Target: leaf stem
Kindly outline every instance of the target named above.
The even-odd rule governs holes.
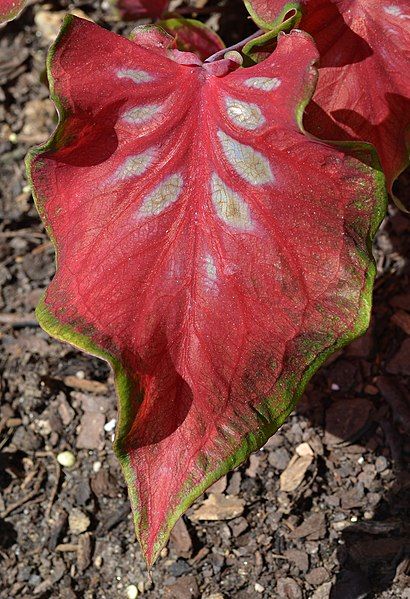
[[[227,48],[220,50],[209,57],[204,61],[206,63],[213,62],[223,57],[226,53],[231,51],[240,50],[249,42],[259,37],[265,33],[263,30],[258,30],[253,34],[241,41]]]
[[[207,7],[197,8],[188,6],[186,7],[182,7],[175,10],[174,12],[180,15],[194,15],[192,14],[200,15],[204,15],[218,13],[223,13],[225,9],[224,7]]]

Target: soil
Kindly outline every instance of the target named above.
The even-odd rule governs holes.
[[[409,535],[409,478],[406,462],[409,457],[410,406],[408,402],[410,355],[409,219],[391,206],[374,246],[378,272],[370,332],[338,354],[314,377],[297,409],[269,443],[240,468],[221,480],[187,512],[149,576],[135,540],[125,486],[111,444],[117,409],[111,372],[104,362],[94,359],[48,337],[37,325],[33,310],[54,272],[53,251],[34,208],[22,163],[28,148],[44,141],[55,125],[54,108],[49,100],[43,72],[46,51],[62,12],[74,6],[63,0],[31,4],[17,21],[0,30],[0,167],[3,221],[0,230],[1,409],[0,420],[0,598],[111,599],[130,596],[135,584],[141,597],[186,599],[305,598],[319,599],[410,598]],[[126,34],[135,24],[117,24],[107,3],[75,2],[75,7],[106,27]],[[244,14],[242,29],[233,25],[241,4],[233,0],[226,5],[219,22],[220,31],[232,43],[253,31]],[[403,201],[410,190],[410,174],[403,174],[396,187]],[[61,465],[55,457],[65,451],[76,461],[72,467]],[[212,512],[215,521],[201,520]],[[219,3],[201,2],[206,9]]]

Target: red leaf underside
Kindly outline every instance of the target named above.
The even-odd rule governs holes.
[[[169,0],[114,0],[116,8],[117,8],[123,20],[131,20],[141,18],[159,18],[165,11],[169,4]]]
[[[193,19],[175,18],[172,18],[160,21],[157,24],[168,33],[175,37],[177,46],[179,50],[187,52],[192,52],[204,60],[220,50],[224,49],[225,45],[219,36],[211,29],[199,21]]]
[[[366,329],[374,269],[369,246],[384,211],[383,178],[360,159],[372,160],[369,146],[342,149],[306,138],[299,128],[302,111],[314,88],[316,50],[309,36],[297,31],[279,38],[277,50],[264,63],[224,74],[216,62],[207,66],[191,55],[140,46],[137,37],[129,41],[81,19],[69,17],[48,61],[51,89],[62,119],[50,143],[31,154],[29,168],[38,207],[56,246],[58,269],[38,311],[41,324],[47,331],[111,362],[117,375],[121,411],[115,446],[127,477],[137,532],[148,564],[154,561],[179,516],[210,484],[242,461],[269,438],[293,408],[308,379],[328,355]]]
[[[0,0],[0,24],[12,20],[17,17],[24,7],[26,3],[26,0]]]

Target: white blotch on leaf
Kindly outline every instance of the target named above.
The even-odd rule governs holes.
[[[262,126],[266,121],[260,109],[256,104],[244,102],[244,101],[227,96],[225,102],[228,116],[233,123],[246,130],[252,131]]]
[[[268,160],[264,155],[250,146],[242,144],[219,129],[218,135],[223,151],[228,161],[237,173],[248,182],[253,185],[263,185],[269,183],[273,183],[275,179]]]
[[[142,124],[147,122],[151,120],[154,115],[161,109],[160,105],[156,104],[149,104],[145,105],[137,106],[131,109],[126,112],[122,115],[123,120],[131,124]]]
[[[139,214],[146,216],[158,215],[178,199],[183,187],[183,179],[181,175],[177,173],[168,177],[158,185],[145,197],[139,210]]]
[[[397,6],[391,5],[389,6],[387,6],[383,7],[384,12],[387,14],[394,16],[400,17],[402,14],[401,8]]]
[[[211,192],[212,200],[218,215],[224,222],[233,227],[245,230],[251,228],[252,222],[250,212],[248,206],[238,193],[229,188],[219,177],[215,172],[211,179]]]
[[[210,254],[206,254],[204,258],[204,266],[206,278],[206,281],[210,287],[213,285],[217,279],[217,271],[214,259],[213,258]]]
[[[246,87],[268,92],[275,90],[281,85],[281,81],[279,78],[259,77],[253,77],[248,79],[244,82]]]
[[[142,70],[126,69],[121,69],[116,72],[118,78],[123,78],[130,79],[137,84],[145,83],[153,81],[154,79],[150,74]]]
[[[156,148],[152,147],[144,152],[127,158],[122,165],[119,166],[115,172],[112,178],[113,181],[119,181],[128,179],[132,177],[142,175],[148,168],[151,164],[156,154]]]

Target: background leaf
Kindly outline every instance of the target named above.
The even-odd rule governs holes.
[[[306,114],[305,123],[307,129],[321,138],[339,140],[364,140],[372,143],[377,148],[390,192],[395,179],[407,165],[410,148],[410,79],[407,74],[410,61],[410,3],[406,0],[398,0],[392,4],[382,4],[377,0],[355,0],[349,3],[338,1],[318,0],[307,2],[305,16],[299,26],[313,35],[321,55],[318,85],[314,100]]]
[[[288,3],[283,0],[268,2],[264,0],[244,0],[258,26],[268,29],[274,28],[290,8],[304,15],[298,26],[313,36],[320,52],[319,80],[314,100],[307,111],[305,121],[307,129],[322,139],[343,140],[363,140],[372,143],[377,149],[386,177],[388,188],[391,192],[394,181],[408,163],[410,144],[410,81],[407,73],[410,60],[410,3],[406,0],[383,4],[376,0],[306,0]],[[256,58],[265,58],[266,54],[260,53]]]
[[[141,18],[158,18],[162,16],[169,4],[169,0],[114,0],[114,4],[119,12],[120,18],[123,20],[133,20]]]

